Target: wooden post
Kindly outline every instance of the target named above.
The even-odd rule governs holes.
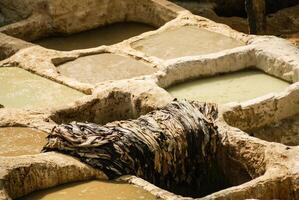
[[[249,33],[252,34],[264,34],[266,30],[266,5],[265,0],[245,0],[245,3],[247,14],[249,26]]]

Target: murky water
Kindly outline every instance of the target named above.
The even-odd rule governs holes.
[[[197,55],[212,53],[217,52],[223,50],[245,45],[244,43],[217,33],[211,32],[201,28],[193,26],[186,26],[166,31],[157,35],[153,35],[147,38],[138,41],[132,44],[133,48],[146,53],[147,55],[154,56],[164,59],[169,59],[186,56]]]
[[[46,108],[64,105],[74,101],[84,96],[84,94],[68,87],[38,76],[27,71],[16,67],[4,67],[0,69],[0,104],[7,108]]]
[[[290,85],[289,83],[279,79],[266,74],[260,71],[256,70],[245,70],[247,71],[242,71],[218,76],[191,81],[180,84],[174,86],[169,88],[168,91],[175,97],[182,99],[186,99],[203,101],[219,103],[226,103],[235,101],[240,102],[251,99],[273,92],[279,92],[283,90]]]
[[[82,82],[94,84],[102,81],[126,79],[130,78],[145,75],[152,74],[157,70],[152,67],[144,62],[138,61],[132,58],[111,54],[106,53],[102,54],[94,55],[79,58],[73,61],[58,66],[58,71],[62,74],[69,77],[76,79]]]
[[[47,142],[46,138],[48,134],[34,129],[29,128],[15,127],[7,127],[5,128],[0,128],[0,156],[14,156],[27,155],[38,154],[46,143]]]
[[[111,182],[93,181],[88,182],[68,184],[64,185],[41,191],[36,192],[21,199],[24,200],[74,200],[78,199],[83,200],[152,200],[157,199],[153,195],[145,191],[144,190],[133,185],[121,183]]]
[[[74,34],[67,36],[54,37],[50,37],[35,41],[34,43],[38,44],[44,47],[57,50],[66,51],[78,49],[82,49],[91,48],[103,45],[111,45],[141,34],[145,32],[154,30],[155,28],[149,25],[144,24],[140,23],[128,22],[124,22],[122,23],[118,23],[79,33]]]

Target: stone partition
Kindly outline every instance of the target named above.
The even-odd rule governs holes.
[[[1,158],[1,171],[5,165],[5,170],[1,174],[1,186],[5,188],[5,192],[12,198],[17,198],[24,195],[36,190],[46,188],[60,184],[82,180],[86,180],[94,178],[105,180],[107,179],[106,175],[101,172],[91,168],[90,166],[84,164],[77,160],[67,156],[54,153],[48,153],[35,156],[22,156],[17,160],[14,158]]]
[[[272,94],[250,101],[239,104],[230,104],[228,110],[224,114],[224,119],[231,125],[239,128],[243,130],[249,130],[259,128],[268,124],[271,124],[296,115],[299,113],[299,106],[298,102],[299,96],[299,84],[297,83],[292,85],[287,89],[283,92],[279,94]]]
[[[52,113],[51,118],[53,120],[57,123],[68,123],[72,121],[85,121],[103,124],[113,121],[124,119],[132,119],[165,105],[173,99],[168,93],[151,82],[145,81],[137,81],[123,81],[102,85],[91,98],[85,100],[68,108],[63,108]]]

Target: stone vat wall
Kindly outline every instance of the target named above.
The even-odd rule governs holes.
[[[237,127],[243,130],[247,130],[256,129],[266,125],[274,123],[298,114],[299,112],[299,105],[297,100],[299,99],[299,94],[298,90],[299,88],[299,84],[297,82],[280,94],[270,95],[260,98],[255,101],[249,101],[242,104],[236,104],[231,106],[224,114],[224,119],[232,126]]]
[[[143,8],[153,16],[159,15],[154,21],[164,23],[171,19],[175,18],[157,30],[140,35],[115,45],[68,52],[53,51],[4,34],[0,34],[0,54],[4,60],[0,61],[0,67],[17,66],[38,75],[81,91],[89,95],[83,99],[64,106],[59,109],[38,109],[24,110],[0,108],[0,127],[13,126],[32,127],[48,132],[58,123],[75,120],[92,121],[99,123],[105,123],[110,121],[137,117],[152,110],[161,107],[173,99],[164,89],[175,83],[204,76],[212,76],[219,73],[227,73],[253,66],[267,73],[281,78],[294,84],[281,93],[241,103],[241,107],[250,109],[247,121],[247,110],[239,110],[240,104],[231,105],[231,114],[221,105],[221,112],[227,115],[226,119],[219,119],[218,125],[222,136],[223,149],[219,154],[219,164],[223,166],[225,175],[231,177],[232,187],[214,193],[201,199],[227,199],[242,200],[248,198],[271,199],[277,198],[291,200],[299,198],[298,183],[299,178],[298,161],[298,147],[291,147],[277,143],[272,143],[250,136],[241,130],[230,125],[239,126],[245,128],[252,125],[258,127],[276,120],[298,113],[298,96],[299,64],[298,49],[285,40],[274,37],[267,37],[251,36],[237,32],[222,24],[215,23],[205,18],[193,15],[189,12],[177,7],[166,1],[155,0]],[[95,178],[106,178],[103,174],[83,164],[74,158],[55,153],[8,158],[0,157],[0,199],[7,199],[20,197],[34,191],[73,181],[88,180]],[[187,25],[193,25],[245,42],[245,46],[206,55],[181,57],[170,60],[163,60],[132,48],[131,43],[174,28]],[[97,84],[85,84],[57,73],[56,65],[84,56],[98,54],[104,52],[125,55],[148,62],[157,68],[158,72],[147,76],[134,77],[130,80],[110,81]],[[49,34],[49,24],[53,20],[47,15],[33,14],[29,18],[23,21],[0,28],[3,32],[30,40]],[[129,177],[128,181],[137,185],[164,199],[186,199],[156,187],[135,177]],[[66,16],[74,17],[69,11],[55,17],[57,30],[66,31],[77,31],[82,28],[72,24],[68,25]],[[229,166],[235,162],[247,169],[248,174],[243,172],[241,167],[236,171],[243,175],[234,179],[234,168]],[[78,13],[78,20],[84,18]],[[243,115],[244,119],[236,116]]]
[[[159,27],[177,16],[177,12],[182,9],[174,4],[170,10],[167,1],[144,0],[142,2],[134,0],[118,1],[120,0],[103,0],[99,1],[95,0],[77,1],[55,0],[28,1],[21,1],[20,8],[25,6],[25,10],[28,16],[26,20],[11,24],[4,27],[0,27],[0,31],[9,35],[31,41],[52,34],[69,34],[91,29],[113,23],[127,21],[139,22],[148,24]],[[10,7],[19,2],[16,0],[4,2]],[[20,11],[17,8],[16,12],[23,12],[25,11]]]

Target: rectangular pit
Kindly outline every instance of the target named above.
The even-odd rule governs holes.
[[[167,89],[173,96],[180,99],[185,99],[203,101],[217,103],[221,104],[225,103],[234,102],[240,102],[248,100],[274,92],[280,92],[287,88],[290,84],[287,82],[274,77],[267,74],[258,70],[252,70],[245,70],[237,72],[226,74],[220,75],[213,77],[206,78],[190,81],[172,86]]]
[[[80,92],[63,85],[54,82],[47,79],[31,73],[27,71],[17,67],[0,67],[0,104],[7,108],[34,108],[38,109],[43,108],[51,108],[63,106],[75,101],[86,95]]]
[[[213,53],[245,45],[245,43],[218,33],[209,31],[203,28],[195,26],[184,26],[170,29],[165,31],[148,37],[135,42],[131,45],[133,48],[142,52],[143,52],[149,56],[154,56],[163,59],[171,59],[179,57],[188,56],[199,55]]]
[[[247,183],[261,176],[265,173],[265,168],[264,164],[260,165],[256,165],[251,163],[249,159],[243,159],[241,151],[244,147],[236,149],[234,146],[219,144],[216,151],[215,155],[209,154],[208,157],[215,157],[215,159],[211,160],[210,159],[210,163],[201,163],[201,166],[194,166],[197,170],[196,174],[192,174],[190,178],[191,183],[183,182],[185,183],[169,184],[165,183],[158,180],[154,184],[159,187],[178,195],[185,197],[198,198],[202,198],[235,186],[239,186]],[[252,158],[255,157],[254,159],[259,159],[261,155],[257,155],[261,153],[254,153],[252,150],[251,154]]]
[[[33,42],[35,43],[49,49],[51,49],[63,51],[67,51],[79,49],[84,49],[97,47],[103,45],[112,45],[123,41],[130,38],[141,34],[145,32],[154,30],[154,27],[146,24],[141,23],[127,22],[121,22],[123,23],[118,23],[106,26],[91,30],[70,35],[66,36],[55,36],[42,39]]]

